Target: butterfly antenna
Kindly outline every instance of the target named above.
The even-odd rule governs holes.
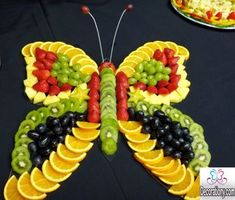
[[[112,42],[111,50],[109,60],[111,62],[113,54],[114,46],[118,30],[119,30],[119,27],[124,15],[125,15],[125,13],[132,10],[133,9],[133,5],[132,4],[128,4],[125,8],[121,14],[116,27],[114,35]]]
[[[88,14],[92,19],[94,23],[97,34],[98,39],[99,43],[100,50],[101,54],[102,62],[104,61],[103,50],[102,46],[101,39],[97,23],[95,18],[91,13],[89,7],[85,6],[81,6],[81,10],[83,14]]]

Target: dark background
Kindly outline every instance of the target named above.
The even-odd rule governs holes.
[[[211,166],[235,166],[234,154],[235,150],[234,140],[235,120],[235,58],[235,31],[220,31],[192,23],[178,15],[171,7],[168,0],[163,1],[149,0],[144,1],[138,0],[127,1],[123,0],[105,0],[81,1],[77,0],[63,1],[35,1],[23,0],[19,1],[5,0],[0,0],[0,53],[2,64],[0,72],[0,152],[1,156],[0,175],[0,187],[2,192],[10,171],[10,154],[13,148],[13,141],[14,135],[20,123],[28,112],[37,107],[31,104],[24,94],[24,88],[22,82],[25,78],[25,65],[20,49],[27,43],[37,41],[53,41],[60,40],[80,47],[98,63],[101,61],[98,43],[94,26],[90,18],[81,14],[80,9],[81,4],[86,4],[90,7],[98,22],[101,33],[105,56],[108,56],[116,23],[124,5],[130,2],[134,4],[134,10],[126,15],[119,31],[114,52],[113,61],[117,67],[130,52],[148,41],[161,40],[173,41],[187,47],[192,55],[187,63],[188,78],[192,83],[190,92],[186,100],[176,106],[183,112],[190,115],[194,120],[204,126],[206,139],[209,144],[212,155]],[[61,188],[49,195],[47,199],[56,200],[61,200],[65,198],[69,200],[80,199],[85,200],[98,199],[105,200],[109,199],[118,200],[133,200],[180,199],[167,193],[165,188],[155,180],[135,161],[124,139],[121,136],[118,151],[110,163],[100,151],[97,143],[92,149],[77,171],[67,180],[61,184]]]

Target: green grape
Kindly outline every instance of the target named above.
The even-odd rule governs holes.
[[[52,77],[57,77],[58,73],[57,71],[53,69],[50,74],[51,74]]]
[[[66,55],[59,53],[56,55],[58,56],[58,60],[61,62],[67,62],[68,64],[69,60],[69,59]]]
[[[143,61],[142,62],[142,63],[144,66],[148,64],[148,62],[149,61],[145,60]]]
[[[138,80],[142,79],[141,78],[141,74],[139,72],[135,72],[134,74],[134,78]]]
[[[145,84],[149,83],[148,82],[147,78],[142,78],[139,80]]]
[[[148,79],[148,85],[153,86],[155,86],[157,84],[157,80],[155,79]]]
[[[155,73],[156,71],[155,67],[153,66],[155,65],[147,64],[149,65],[146,71],[149,75],[151,75]]]
[[[71,73],[69,69],[70,68],[64,68],[59,72],[62,74],[70,75],[69,74]]]
[[[165,74],[163,74],[162,79],[163,80],[168,81],[169,80],[169,76]]]
[[[82,74],[81,79],[86,83],[88,83],[90,81],[91,77],[89,74]]]
[[[68,68],[69,66],[68,62],[61,62],[62,69],[63,68]]]
[[[68,81],[68,75],[64,74],[58,74],[57,78],[60,82],[65,83],[69,82]]]
[[[148,80],[153,79],[154,79],[154,75],[149,75],[147,78]]]
[[[74,79],[70,79],[69,78],[68,83],[73,86],[77,86],[78,85],[78,81]]]
[[[163,63],[159,61],[156,61],[156,65],[155,66],[156,72],[162,72],[162,71],[164,67]]]
[[[78,63],[77,63],[71,67],[75,70],[73,71],[80,71],[81,65]]]
[[[141,75],[142,78],[146,78],[148,76],[146,72],[142,72]]]
[[[70,77],[76,80],[79,80],[80,76],[80,73],[78,72],[72,72],[70,75]]]
[[[162,80],[163,74],[160,73],[156,73],[155,75],[155,79],[158,81]]]
[[[53,70],[58,70],[62,67],[61,66],[60,62],[57,62],[53,63],[52,67],[53,65]]]
[[[155,66],[156,64],[156,60],[155,59],[152,59],[148,62],[152,65]]]
[[[144,67],[143,63],[139,63],[136,67],[135,70],[140,73],[142,73],[144,69]]]
[[[169,74],[171,73],[171,69],[169,67],[165,67],[163,70],[163,73],[168,75]]]
[[[144,65],[144,72],[148,73],[148,69],[151,68],[151,65],[148,63]]]
[[[132,85],[136,83],[138,81],[134,78],[132,77],[128,79],[129,84]]]

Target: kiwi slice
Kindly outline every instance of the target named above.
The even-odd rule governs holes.
[[[52,104],[51,103],[48,107],[50,114],[50,116],[54,117],[58,117],[62,115],[64,113],[64,109],[62,104],[58,102]]]
[[[12,168],[16,173],[21,174],[25,172],[26,171],[30,171],[30,170],[32,167],[32,163],[28,157],[26,156],[20,155],[16,157],[12,160],[11,164]]]
[[[36,125],[35,124],[32,120],[28,119],[30,120],[26,120],[22,121],[19,127],[19,130],[24,129],[31,130],[35,129]]]
[[[184,127],[185,127],[189,128],[194,122],[191,117],[190,117],[187,115],[183,114],[182,116],[181,114],[180,120],[180,124]]]
[[[115,154],[115,153],[117,150],[117,143],[111,138],[108,138],[104,139],[101,146],[102,152],[103,152],[107,155],[109,156]]]
[[[211,155],[209,151],[205,149],[199,149],[195,151],[195,155],[194,159],[196,159],[201,162],[205,163],[206,166],[208,166],[210,162],[211,158]]]
[[[23,138],[20,138],[15,144],[15,148],[18,147],[23,146],[27,148],[29,143],[33,141],[29,138],[27,137]]]
[[[129,102],[128,100],[128,108],[132,107],[133,108],[135,109],[136,106],[134,102]]]
[[[196,142],[199,138],[200,139],[204,140],[205,139],[203,134],[199,131],[197,130],[193,130],[195,131],[190,132],[190,134],[193,138],[195,142],[196,139]]]
[[[88,108],[88,104],[87,101],[83,101],[83,102],[79,104],[78,108],[75,110],[80,113],[84,113]]]
[[[110,118],[102,120],[102,127],[109,126],[109,125],[114,127],[117,128],[118,128],[118,124],[117,120]]]
[[[139,101],[136,106],[137,111],[140,111],[141,110],[145,112],[146,114],[148,112],[149,104],[147,102],[143,101]]]
[[[200,168],[207,167],[206,163],[202,162],[197,159],[193,159],[189,164],[189,168],[192,169],[192,170],[194,174],[194,176],[197,176],[200,170]]]
[[[195,123],[191,124],[191,126],[189,128],[192,133],[194,130],[200,131],[203,135],[204,131],[203,127],[199,124],[194,122]]]
[[[174,121],[178,121],[176,122],[180,121],[180,118],[182,114],[183,116],[182,112],[177,109],[175,109],[175,108],[171,110],[169,114],[169,115],[173,122]]]
[[[107,138],[112,138],[116,143],[118,139],[118,129],[110,125],[108,126],[102,126],[100,130],[100,137],[101,141],[103,141]]]
[[[46,107],[42,107],[38,109],[37,108],[37,112],[39,112],[41,116],[41,123],[45,123],[48,116],[49,116],[50,112],[48,108]]]
[[[26,138],[27,136],[27,131],[28,133],[29,129],[24,128],[26,129],[20,129],[16,132],[15,137],[15,142],[16,142],[21,138]]]
[[[169,115],[171,111],[172,109],[173,111],[173,107],[165,104],[161,107],[161,110],[167,115]]]
[[[63,99],[59,102],[63,105],[64,112],[70,111],[71,109],[71,103],[69,99]]]
[[[26,117],[27,120],[32,120],[36,126],[40,123],[41,123],[42,118],[40,113],[38,111],[34,110],[30,112],[29,112]]]
[[[159,105],[153,105],[153,104],[149,106],[148,111],[150,115],[153,115],[155,111],[160,109],[161,106]]]
[[[194,151],[201,150],[201,149],[208,150],[208,145],[205,141],[205,140],[199,138],[195,140],[194,140],[192,144],[192,147]]]
[[[20,146],[15,148],[14,149],[12,153],[12,159],[13,159],[18,156],[27,156],[25,157],[30,158],[30,154],[28,148],[24,146]]]

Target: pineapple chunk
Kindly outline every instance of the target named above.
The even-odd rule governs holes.
[[[41,92],[39,92],[35,95],[33,103],[36,104],[42,102],[46,99],[46,97],[45,93]]]
[[[59,97],[55,96],[50,96],[48,95],[44,101],[43,103],[46,107],[47,106],[50,104],[60,101]]]
[[[180,65],[184,65],[183,64],[185,60],[185,56],[181,55],[176,55],[180,58],[179,59],[177,63]]]
[[[179,87],[190,87],[191,83],[191,82],[185,79],[180,79],[179,83],[178,84]]]
[[[25,86],[27,87],[31,87],[38,82],[38,80],[35,76],[33,77],[28,78],[23,81]]]
[[[29,63],[26,67],[26,71],[29,70],[35,70],[38,69],[34,66],[30,64]]]
[[[182,71],[184,71],[185,67],[184,65],[179,64],[178,71],[177,69],[177,74],[181,74]]]
[[[27,78],[34,77],[36,77],[31,73],[35,70],[33,69],[28,69],[27,72]]]
[[[183,80],[187,78],[187,73],[185,70],[182,71],[180,73],[178,72],[176,73],[181,75],[181,79],[183,79]]]
[[[28,98],[31,100],[34,98],[37,93],[37,91],[30,87],[25,87],[25,92]]]
[[[175,91],[174,91],[170,93],[169,96],[171,102],[174,103],[178,103],[182,101],[183,99],[179,93]]]
[[[71,92],[69,89],[68,91],[64,91],[60,92],[57,96],[61,99],[68,99],[71,93]]]
[[[162,103],[163,104],[170,105],[170,100],[169,95],[158,95],[158,96],[160,99]]]
[[[26,63],[29,64],[33,64],[36,60],[36,58],[35,57],[31,57],[27,56],[25,57],[24,58]]]
[[[183,87],[179,88],[181,87],[177,88],[177,90],[176,90],[184,100],[188,94],[190,90],[190,89],[186,87],[187,88]]]

